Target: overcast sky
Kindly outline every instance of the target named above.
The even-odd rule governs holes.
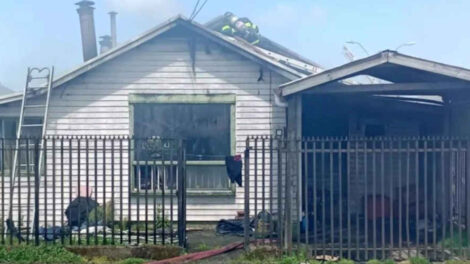
[[[403,53],[451,64],[470,68],[470,34],[468,28],[470,24],[470,0],[356,0],[352,1],[338,0],[243,0],[231,1],[209,0],[196,19],[200,22],[204,22],[229,10],[239,16],[246,16],[259,25],[262,34],[276,41],[326,67],[332,67],[347,62],[342,53],[343,42],[352,40],[361,42],[371,54],[384,49],[394,49],[402,43],[413,41],[416,45],[400,49]],[[0,83],[14,90],[22,90],[27,67],[54,65],[58,73],[62,73],[82,63],[82,58],[78,17],[74,3],[79,0],[0,0]],[[107,12],[113,10],[118,12],[118,42],[123,42],[178,14],[189,16],[197,0],[96,0],[95,16],[97,36],[109,34],[109,20]],[[351,49],[358,58],[364,56],[363,51],[352,45]]]

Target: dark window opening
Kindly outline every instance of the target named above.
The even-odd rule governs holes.
[[[184,139],[186,142],[186,154],[188,160],[223,160],[225,156],[230,154],[230,104],[135,104],[134,109],[134,134],[136,138],[161,137],[161,138]],[[140,144],[136,146],[138,160],[152,160],[152,153],[146,150],[144,144]]]
[[[159,162],[177,161],[178,138],[185,141],[186,158],[191,164],[186,164],[187,188],[195,190],[230,190],[230,183],[226,173],[224,162],[226,156],[231,154],[231,104],[213,103],[138,103],[134,105],[134,123],[135,151],[134,156],[135,164],[133,185],[140,190],[176,189],[176,173],[164,172],[162,168],[154,169],[159,165],[145,163]],[[169,177],[162,182],[161,177]]]
[[[374,137],[385,136],[385,129],[384,125],[374,124],[369,124],[365,126],[365,136],[368,137]]]

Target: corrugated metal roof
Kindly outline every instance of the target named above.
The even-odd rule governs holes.
[[[465,81],[470,82],[470,70],[463,68],[401,54],[395,51],[386,50],[377,54],[321,72],[321,73],[312,75],[281,85],[282,95],[290,95],[322,85],[360,75],[369,75],[387,81],[394,83],[446,82]]]

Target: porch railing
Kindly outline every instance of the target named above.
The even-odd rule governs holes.
[[[457,256],[465,258],[470,257],[470,139],[462,138],[423,137],[407,138],[314,138],[299,140],[290,140],[258,136],[246,139],[245,164],[245,235],[246,243],[255,238],[263,238],[265,242],[270,240],[287,251],[293,248],[306,249],[308,254],[319,256],[330,255],[359,260],[392,258],[398,260],[421,255],[437,261]]]
[[[36,138],[21,138],[16,150],[15,140],[0,139],[0,219],[2,223],[0,230],[0,244],[29,243],[56,243],[72,245],[119,244],[174,244],[185,245],[186,205],[185,166],[184,141],[175,139],[147,138],[143,139],[124,136],[51,136],[40,139]],[[16,171],[12,173],[11,160],[17,150],[19,159]],[[42,150],[44,160],[38,161]],[[143,162],[135,163],[136,158]]]

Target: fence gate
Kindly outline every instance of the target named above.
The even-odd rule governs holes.
[[[18,145],[15,140],[0,139],[0,220],[5,224],[0,227],[0,244],[50,242],[70,245],[123,244],[177,244],[184,247],[186,243],[186,176],[184,142],[181,140],[156,138],[137,139],[124,136],[101,137],[97,136],[70,137],[65,136],[56,136],[40,139],[26,138],[20,139]],[[11,171],[14,153],[18,150],[18,165],[15,172]],[[44,159],[38,161],[42,150]],[[13,176],[17,177],[12,186]],[[39,166],[39,162],[43,162],[43,166]]]
[[[433,260],[442,260],[457,256],[466,258],[470,256],[469,242],[470,238],[470,143],[469,139],[432,137],[420,138],[317,138],[299,140],[289,140],[270,137],[250,137],[246,140],[245,163],[245,242],[256,239],[256,243],[275,243],[284,250],[305,249],[309,255],[328,255],[344,257],[360,261],[377,258],[399,260],[421,255]]]

